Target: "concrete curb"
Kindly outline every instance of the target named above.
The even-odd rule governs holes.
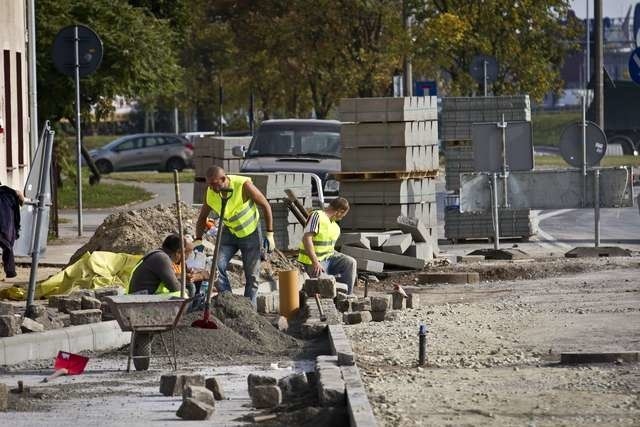
[[[0,365],[10,365],[30,360],[49,359],[55,358],[59,350],[75,353],[83,351],[103,351],[118,348],[129,343],[131,332],[122,332],[116,320],[91,324],[74,326],[37,333],[24,334],[0,339]]]

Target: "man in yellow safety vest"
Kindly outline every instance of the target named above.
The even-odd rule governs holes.
[[[223,219],[224,227],[222,233],[220,251],[217,265],[219,272],[217,287],[220,292],[231,291],[227,270],[229,262],[236,252],[240,249],[246,281],[244,295],[255,305],[259,279],[261,252],[262,245],[269,253],[275,249],[272,213],[271,208],[266,198],[253,184],[250,178],[237,175],[227,175],[222,167],[214,166],[208,169],[206,173],[207,187],[205,198],[196,225],[196,238],[202,237],[205,230],[207,218],[212,210],[219,216],[222,204],[222,190],[231,189],[231,194],[227,200]],[[262,243],[259,224],[260,216],[257,207],[261,208],[265,218],[266,235]]]
[[[302,241],[299,248],[298,261],[304,265],[307,272],[311,277],[317,277],[324,273],[338,277],[340,282],[347,284],[349,294],[352,293],[357,274],[357,267],[355,259],[347,255],[334,251],[335,244],[340,234],[340,228],[337,222],[347,214],[349,209],[349,204],[346,199],[339,197],[332,200],[326,208],[314,211],[310,214],[305,227]]]

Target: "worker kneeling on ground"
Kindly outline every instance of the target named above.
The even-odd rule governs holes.
[[[178,278],[181,271],[174,266],[179,266],[184,269],[184,263],[182,259],[180,243],[180,236],[172,234],[165,238],[161,248],[152,251],[146,254],[138,263],[134,268],[131,275],[127,294],[165,294],[175,296],[180,296],[180,282]],[[193,245],[189,242],[185,240],[185,258],[193,251]],[[187,276],[187,282],[192,279],[191,275],[188,271]]]
[[[330,202],[326,209],[313,211],[308,218],[304,231],[304,235],[299,250],[298,261],[304,264],[307,273],[312,277],[317,277],[324,273],[339,277],[338,281],[347,284],[349,295],[353,292],[354,283],[357,276],[357,266],[354,258],[335,251],[334,246],[340,234],[340,228],[337,222],[343,218],[349,211],[349,204],[346,199],[339,197]]]
[[[249,177],[234,175],[226,175],[224,169],[215,165],[207,170],[206,177],[208,187],[205,196],[206,203],[202,205],[196,227],[196,235],[198,239],[204,233],[208,216],[212,210],[220,216],[223,201],[223,197],[228,197],[223,216],[223,227],[217,266],[219,273],[217,288],[219,292],[230,292],[231,288],[227,271],[227,267],[232,257],[240,249],[246,282],[244,296],[250,299],[252,304],[256,303],[262,246],[270,253],[275,249],[272,214],[271,208],[266,198],[253,184]],[[259,225],[261,219],[257,207],[261,208],[265,218],[266,236],[262,243]],[[194,245],[198,244],[197,240]]]

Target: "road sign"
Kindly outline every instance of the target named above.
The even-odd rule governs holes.
[[[96,33],[88,27],[83,25],[72,25],[64,28],[59,31],[55,38],[52,50],[52,54],[55,67],[61,73],[71,77],[75,77],[75,29],[77,26],[78,36],[78,54],[79,70],[80,78],[91,74],[97,69],[101,62],[103,54],[103,47],[102,42]]]
[[[560,151],[561,155],[566,162],[572,166],[577,167],[582,167],[583,148],[582,133],[583,128],[581,122],[576,122],[565,127],[561,136],[560,145]],[[587,120],[586,137],[586,166],[596,166],[604,156],[606,151],[607,143],[606,135],[598,125]]]
[[[474,168],[475,172],[501,172],[503,164],[502,153],[502,129],[493,123],[472,123],[472,139]],[[533,151],[531,122],[508,122],[506,129],[506,156],[507,171],[528,171],[533,169]]]
[[[485,77],[488,83],[494,82],[497,78],[498,72],[498,63],[494,57],[486,55],[476,55],[472,60],[470,70],[470,74],[477,82],[483,84]]]
[[[640,47],[637,47],[632,53],[629,59],[629,73],[631,78],[635,83],[640,85]]]
[[[415,85],[414,96],[437,96],[437,85],[436,81],[432,80],[426,81],[416,81]]]

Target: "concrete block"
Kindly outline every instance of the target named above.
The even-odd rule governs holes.
[[[372,319],[370,311],[360,311],[358,312],[343,313],[343,322],[350,325],[354,324],[363,323],[369,323]]]
[[[210,406],[195,399],[191,398],[186,398],[182,403],[180,407],[176,413],[177,416],[185,420],[208,420],[214,412],[214,407]]]
[[[372,171],[379,172],[432,171],[434,166],[435,162],[432,158],[434,151],[432,147],[422,146],[412,146],[408,147],[372,148],[342,148],[341,153],[341,166],[342,172],[351,172]]]
[[[102,299],[108,296],[116,296],[121,295],[124,293],[124,289],[120,287],[107,287],[103,288],[96,288],[94,291],[95,295],[95,299],[96,298],[102,301]]]
[[[21,333],[20,326],[20,317],[15,315],[0,315],[0,337],[10,337]]]
[[[257,312],[262,314],[271,313],[272,311],[272,298],[268,295],[257,295],[256,300],[256,308]]]
[[[349,300],[343,299],[345,300],[337,300],[335,303],[336,308],[339,312],[343,313],[347,312],[351,310],[351,303]],[[341,295],[340,293],[337,295]]]
[[[348,148],[373,147],[393,147],[427,145],[433,145],[438,143],[438,130],[436,121],[418,121],[413,122],[373,123],[343,123],[341,127],[341,146]]]
[[[370,260],[365,259],[353,258],[357,260],[356,261],[358,271],[365,271],[369,272],[378,273],[383,272],[384,268],[384,264],[381,262]]]
[[[337,365],[337,356],[332,357],[330,361],[322,361],[319,356],[316,366],[318,397],[322,406],[345,406],[345,384],[340,369]]]
[[[374,248],[379,248],[389,239],[390,235],[388,234],[371,234],[366,237],[369,239],[371,247]]]
[[[346,395],[349,415],[350,419],[349,426],[377,426],[378,422],[375,417],[366,392],[358,367],[354,366],[344,366],[340,368],[342,376],[346,386]]]
[[[402,179],[382,181],[371,181],[361,180],[343,181],[340,186],[340,195],[348,199],[351,205],[366,204],[396,204],[419,203],[427,202],[436,203],[436,187],[434,178],[410,178],[408,179]]]
[[[68,296],[70,297],[63,297],[58,299],[58,312],[70,314],[71,311],[82,310],[81,300],[81,296],[74,297]]]
[[[352,204],[349,213],[341,222],[342,229],[351,231],[372,229],[394,229],[398,227],[397,220],[398,216],[402,215],[411,217],[421,219],[426,227],[436,228],[438,223],[437,218],[437,206],[435,202],[425,202],[423,203],[383,204]]]
[[[98,309],[88,309],[86,310],[76,310],[70,311],[70,321],[71,325],[80,325],[92,323],[99,323],[102,319],[102,311]]]
[[[426,261],[401,255],[394,254],[346,246],[340,251],[347,255],[349,255],[357,259],[366,259],[374,261],[383,262],[381,263],[414,269],[423,269]]]
[[[333,354],[337,356],[337,362],[338,366],[349,365],[355,364],[355,356],[350,342],[346,335],[342,325],[329,325],[329,334],[332,351]]]
[[[198,386],[205,387],[205,380],[203,375],[183,373],[172,373],[170,374],[163,374],[160,379],[160,393],[167,396],[181,395],[185,387],[190,386]]]
[[[274,408],[278,406],[282,403],[282,392],[277,385],[263,385],[259,386],[255,386],[251,395],[252,401],[254,407],[260,409],[270,408]]]
[[[406,308],[410,309],[419,308],[420,306],[420,294],[410,293],[406,299]]]
[[[88,296],[82,296],[81,300],[81,304],[82,310],[95,309],[101,309],[102,304],[100,300],[96,298]]]
[[[15,314],[15,309],[14,305],[8,302],[6,302],[0,301],[0,315],[11,315]]]
[[[434,257],[434,250],[431,242],[422,242],[416,243],[412,243],[404,254],[407,256],[412,256],[416,258],[421,259],[428,261],[432,260]]]
[[[411,234],[399,234],[390,236],[388,240],[383,244],[382,249],[384,252],[393,253],[401,255],[408,249],[412,242],[412,238]]]
[[[208,390],[212,392],[215,400],[224,400],[225,396],[222,387],[219,382],[215,377],[205,378],[205,386]]]
[[[370,297],[371,305],[370,311],[384,312],[391,309],[392,305],[392,299],[391,295],[386,295],[382,296],[374,296]]]
[[[0,412],[4,412],[8,409],[8,405],[9,387],[5,384],[4,383],[0,383]]]
[[[372,305],[370,297],[362,297],[364,298],[359,298],[351,304],[352,308],[352,311],[356,312],[361,311],[369,311],[372,309]]]
[[[336,243],[336,248],[340,249],[339,248],[345,245],[353,246],[362,248],[367,249],[371,249],[370,240],[362,233],[342,233]]]
[[[278,386],[282,393],[282,397],[285,402],[291,399],[304,394],[308,392],[309,388],[309,383],[306,374],[303,372],[298,372],[289,375],[278,380]]]
[[[405,216],[399,216],[397,219],[397,223],[400,228],[403,232],[410,233],[413,238],[414,242],[429,242],[430,235],[424,223],[419,219],[412,218]]]
[[[69,314],[59,313],[61,314],[56,315],[54,319],[59,322],[64,326],[62,327],[67,327],[71,325],[70,315]]]
[[[303,288],[306,293],[311,296],[316,294],[316,293],[320,294],[321,298],[336,298],[336,282],[335,277],[331,276],[324,276],[317,278],[311,278],[306,280]]]
[[[395,310],[402,310],[406,308],[406,298],[401,294],[395,291],[392,295],[392,308]]]
[[[255,387],[262,386],[268,386],[273,385],[273,386],[277,385],[277,381],[275,377],[263,376],[255,374],[249,374],[247,378],[248,390],[250,397],[253,393]]]
[[[443,283],[454,284],[479,284],[479,273],[475,272],[449,272],[447,273],[420,273],[417,278],[419,284],[439,284]]]
[[[371,311],[372,321],[379,322],[384,321],[385,319],[386,311]]]
[[[24,333],[39,332],[43,332],[45,329],[44,325],[36,321],[26,317],[22,318],[21,331]]]
[[[194,399],[200,402],[208,405],[214,407],[215,403],[213,392],[205,387],[189,385],[183,388],[183,400],[190,398]]]
[[[437,104],[436,97],[373,97],[369,98],[349,98],[341,99],[338,107],[339,119],[343,122],[358,122],[362,123],[375,122],[397,122],[426,121],[437,120]]]
[[[69,296],[72,297],[76,297],[80,298],[83,296],[87,296],[95,298],[95,293],[93,290],[80,288],[75,290],[71,292]]]

